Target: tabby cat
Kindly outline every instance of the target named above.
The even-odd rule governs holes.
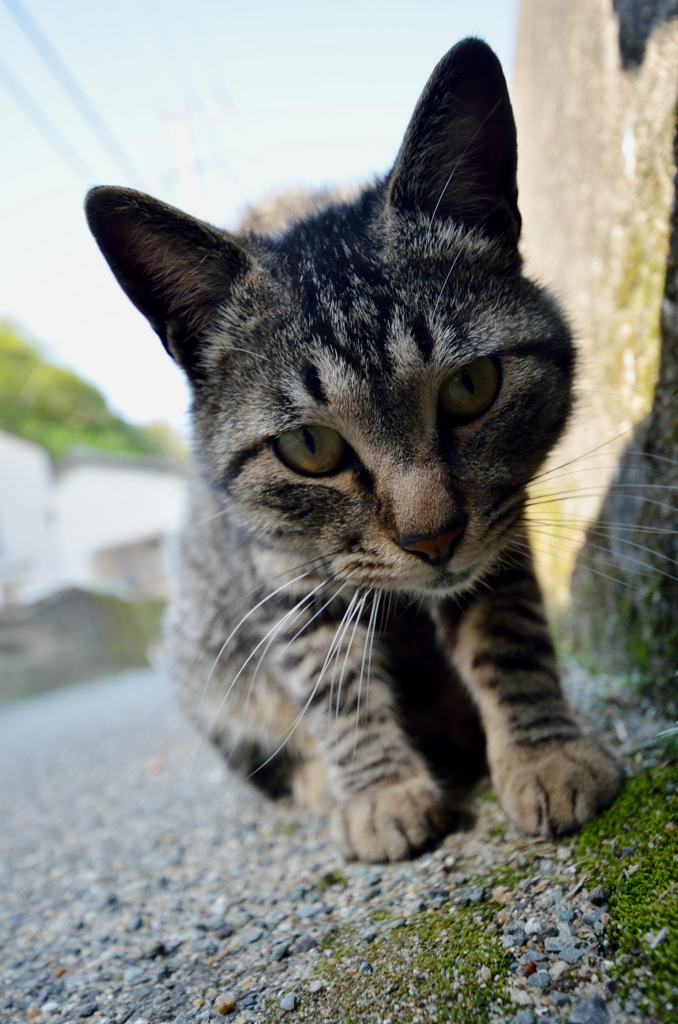
[[[619,763],[598,739],[585,734],[565,702],[525,528],[526,488],[565,427],[571,405],[574,353],[570,330],[552,297],[521,274],[514,121],[501,65],[485,43],[468,38],[449,51],[435,69],[416,107],[392,171],[350,201],[328,202],[279,233],[230,235],[148,196],[118,187],[93,188],[85,204],[91,229],[122,288],[151,324],[189,379],[193,396],[194,451],[190,517],[181,538],[166,634],[168,661],[185,705],[232,764],[275,795],[286,790],[331,811],[333,832],[346,857],[380,862],[407,857],[450,827],[456,783],[486,760],[506,812],[525,832],[550,836],[575,830],[614,799],[624,779]]]

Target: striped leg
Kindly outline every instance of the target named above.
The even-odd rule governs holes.
[[[611,753],[597,738],[584,735],[562,695],[553,646],[545,617],[540,591],[528,557],[518,566],[497,574],[491,593],[481,594],[469,605],[457,627],[453,661],[478,705],[487,740],[487,755],[494,784],[510,817],[526,832],[545,835],[565,833],[577,829],[614,800],[622,785],[624,771]]]
[[[337,642],[339,623],[326,623],[281,647],[278,656],[286,690],[304,716],[304,727],[313,738],[325,768],[328,790],[335,805],[332,820],[333,833],[346,858],[376,861],[396,860],[410,855],[444,828],[441,793],[422,758],[413,748],[397,720],[391,690],[380,663],[379,650],[366,651],[370,629],[362,620],[346,628],[344,644]]]

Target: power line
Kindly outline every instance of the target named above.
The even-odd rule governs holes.
[[[143,183],[144,177],[135,166],[114,134],[40,28],[38,26],[20,0],[2,0],[22,30],[77,109],[110,157],[130,183]]]
[[[88,166],[23,87],[4,63],[0,59],[0,83],[25,114],[49,146],[60,156],[73,172],[87,186],[91,185],[97,178]]]

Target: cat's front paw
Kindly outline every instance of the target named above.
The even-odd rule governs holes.
[[[295,769],[292,775],[291,785],[294,802],[301,808],[313,811],[317,814],[324,816],[329,814],[333,805],[326,790],[326,769],[320,758],[312,757],[301,762]]]
[[[346,859],[379,862],[400,860],[412,855],[444,831],[447,820],[440,789],[432,779],[418,776],[406,780],[371,787],[341,802],[332,815],[332,833]]]
[[[530,749],[508,746],[492,759],[492,778],[507,813],[518,826],[527,833],[551,836],[576,831],[615,800],[623,784],[624,772],[620,763],[601,741],[592,736]]]

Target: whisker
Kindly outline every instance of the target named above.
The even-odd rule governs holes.
[[[649,571],[645,572],[636,571],[641,575],[650,578],[659,573],[664,577],[678,582],[678,577],[671,574],[654,566],[650,563],[628,554],[623,554],[623,557],[629,561],[634,563]],[[589,549],[597,550],[609,555],[609,549],[588,539],[586,547]],[[551,536],[543,531],[533,531],[542,538]],[[667,560],[673,564],[678,564],[672,559],[667,556],[662,556]],[[651,549],[636,545],[635,546],[652,553]],[[632,543],[627,541],[628,544]]]
[[[658,484],[644,483],[640,484],[632,483],[615,483],[614,481],[601,489],[599,485],[589,484],[584,484],[577,487],[560,492],[556,491],[555,494],[568,494],[577,495],[591,491],[607,494],[614,491],[623,490],[637,490],[640,488],[654,490],[678,490],[678,484]],[[554,492],[550,490],[543,492],[543,496],[551,496]],[[539,494],[534,494],[529,497],[539,497]]]
[[[334,637],[322,668],[315,683],[312,691],[307,700],[294,721],[288,730],[283,740],[276,750],[246,778],[250,778],[273,760],[282,750],[298,727],[313,700],[330,661],[336,651],[337,637],[340,626]],[[348,608],[342,620],[344,624]],[[353,597],[351,603],[353,603]]]
[[[602,572],[598,569],[594,569],[592,565],[585,565],[589,572],[593,572],[606,580],[609,580],[613,583],[619,583],[622,587],[626,587],[630,590],[638,590],[633,585],[610,575],[606,572]],[[534,552],[538,554],[549,555],[559,552],[553,548],[545,550],[541,550],[535,545],[523,544],[520,542],[516,542],[517,546],[529,553]],[[568,584],[569,580],[552,565],[546,565],[547,570],[563,583]]]
[[[617,543],[621,545],[625,545],[647,553],[671,564],[678,566],[678,562],[667,554],[646,545],[643,545],[625,538],[618,538]],[[594,544],[590,539],[586,539],[586,546],[593,547],[599,550],[609,552],[609,548],[599,545]],[[604,537],[607,535],[602,531],[597,531],[591,530],[594,536]],[[641,564],[656,571],[663,571],[657,569],[648,562],[641,562]],[[579,532],[579,527],[569,527],[565,524],[564,529]],[[552,536],[554,535],[542,530],[542,536]],[[622,557],[627,557],[631,560],[635,560],[623,552]],[[672,579],[667,573],[662,573]],[[534,533],[540,533],[536,530],[533,530]],[[674,534],[677,531],[669,531]]]
[[[265,354],[255,352],[245,348],[229,345],[226,351],[238,351],[269,362],[269,357],[264,355]]]
[[[325,580],[308,595],[304,595],[285,615],[268,630],[264,637],[260,640],[245,660],[229,685],[212,717],[194,760],[194,765],[224,705],[233,688],[249,663],[261,647],[268,641],[267,651],[275,637],[275,633],[284,626],[286,620],[298,610],[301,605],[327,584]],[[192,767],[191,778],[193,772]]]
[[[585,568],[589,571],[595,574],[626,587],[634,591],[638,589],[635,586],[623,580],[605,573],[587,564]],[[534,550],[539,554],[539,549],[526,543],[516,542],[516,544],[528,552]],[[541,553],[547,554],[559,553],[557,548],[552,546],[550,549],[542,549]],[[565,582],[569,582],[550,565],[548,570]]]
[[[256,665],[249,684],[245,704],[245,708],[249,707],[250,697],[260,669],[267,654],[276,637],[270,630],[270,638],[263,650]],[[292,611],[297,612],[290,625],[293,625],[313,601],[316,593],[324,585],[312,591],[300,600]],[[304,624],[282,650],[283,651],[299,636],[303,633],[313,620],[311,619]],[[232,749],[236,747],[243,730],[244,723],[242,720],[232,744]],[[337,595],[333,593],[326,606],[334,600]],[[237,680],[237,676],[234,680],[232,686]]]
[[[261,607],[288,587],[312,574],[310,570],[298,576],[279,587],[269,595],[262,599],[243,616],[228,636],[222,645],[214,661],[207,678],[202,691],[196,716],[196,728],[199,728],[199,721],[205,696],[214,673],[221,657],[232,639],[243,624]]]
[[[356,712],[356,722],[352,760],[354,762],[356,749],[359,724],[359,720],[362,689],[362,685],[368,648],[371,653],[371,645],[373,641],[373,630],[376,623],[376,612],[381,596],[380,590],[376,595],[372,597],[372,605],[364,645],[359,678],[357,703]],[[366,696],[366,716],[367,714],[367,694]]]
[[[372,639],[369,650],[366,683],[365,706],[365,722],[367,722],[367,716],[369,704],[369,691],[371,676],[371,671],[373,648],[376,635],[376,617],[375,620],[375,627],[372,632]],[[377,597],[377,609],[381,603],[383,592],[380,591]]]
[[[333,652],[334,658],[334,665],[330,682],[330,689],[328,705],[328,737],[331,731],[332,711],[332,705],[336,672],[337,667],[344,636],[349,627],[352,620],[355,608],[359,599],[360,591],[359,586],[354,593],[353,596],[335,633],[336,646]]]
[[[537,519],[532,516],[527,520],[529,524],[535,523],[546,526],[551,526],[558,529],[562,527],[574,530],[586,529],[587,532],[595,532],[605,536],[608,529],[621,530],[634,533],[647,533],[665,535],[678,535],[678,530],[667,529],[639,524],[628,523],[605,520],[604,523],[591,523],[586,516],[569,513],[567,517],[560,517],[552,519]]]
[[[592,455],[630,433],[636,430],[648,421],[652,415],[654,410],[650,410],[647,415],[624,430],[603,442],[587,452],[568,461],[534,476],[533,481],[547,476],[554,472],[574,464],[582,459]],[[662,406],[665,408],[671,405],[678,397],[678,393],[676,393]]]
[[[435,316],[436,311],[445,289],[451,274],[461,254],[462,250],[460,249],[454,259],[448,271],[435,303],[433,310],[433,316]]]
[[[678,461],[667,457],[639,451],[632,451],[624,450],[619,457],[615,458],[611,453],[605,453],[595,452],[577,457],[570,463],[566,464],[565,467],[595,459],[606,458],[612,460],[602,464],[597,461],[592,465],[581,467],[583,472],[590,472],[596,470],[604,470],[615,471],[619,469],[621,460],[631,456],[647,460],[652,459],[674,466],[678,466]],[[557,467],[535,476],[530,480],[530,485],[548,476],[550,481],[560,479],[572,479],[572,473],[560,472],[561,467]]]
[[[354,621],[353,628],[347,648],[339,680],[337,691],[336,705],[335,726],[335,747],[338,742],[339,719],[341,691],[348,659],[355,636],[367,598],[372,590],[368,589],[357,606],[353,617]]]
[[[455,163],[447,179],[432,213],[428,231],[430,235],[435,216],[442,200],[448,187],[464,158],[472,145],[476,140],[488,120],[495,112],[499,106],[501,101],[497,101],[478,126]]]
[[[526,509],[552,504],[556,504],[569,498],[576,498],[585,496],[584,490],[577,492],[563,492],[559,495],[546,499],[528,501],[525,506]],[[641,495],[628,494],[623,496],[631,500],[643,501],[660,509],[674,513],[676,511],[675,506],[671,505],[648,498]],[[596,496],[595,491],[588,496]]]

